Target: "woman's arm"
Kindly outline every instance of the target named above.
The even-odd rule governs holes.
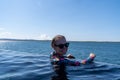
[[[91,53],[89,57],[88,58],[81,61],[75,61],[68,59],[64,58],[60,58],[60,59],[54,56],[51,58],[51,63],[54,65],[63,65],[61,64],[67,65],[76,66],[80,66],[81,64],[85,64],[92,63],[95,57],[95,54]]]

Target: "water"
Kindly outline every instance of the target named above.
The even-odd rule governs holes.
[[[49,55],[52,50],[52,49],[50,46],[50,41],[0,41],[0,80],[51,80],[52,76],[54,76],[55,73],[54,70],[53,70],[49,60]],[[120,80],[120,55],[119,57],[120,51],[120,43],[118,42],[70,42],[70,45],[68,53],[69,53],[73,54],[76,58],[77,60],[86,58],[87,57],[88,57],[90,52],[92,52],[96,54],[97,56],[95,60],[95,63],[90,65],[76,66],[78,67],[67,66],[66,72],[68,73],[66,75],[69,80],[111,80]]]

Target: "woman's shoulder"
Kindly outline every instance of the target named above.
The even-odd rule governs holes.
[[[51,52],[50,55],[51,56],[56,56],[56,53],[55,52]]]
[[[50,55],[50,59],[54,59],[53,58],[57,57],[57,56],[55,52],[51,52]]]

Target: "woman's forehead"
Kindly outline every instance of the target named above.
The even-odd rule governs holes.
[[[56,44],[62,44],[66,43],[66,39],[65,38],[61,38],[57,40],[56,39]]]

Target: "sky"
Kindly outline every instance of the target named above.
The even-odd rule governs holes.
[[[0,0],[0,38],[6,38],[23,39],[27,39],[46,40],[51,40],[54,36],[59,34],[63,35],[68,39],[66,40],[77,41],[120,41],[120,0]]]

